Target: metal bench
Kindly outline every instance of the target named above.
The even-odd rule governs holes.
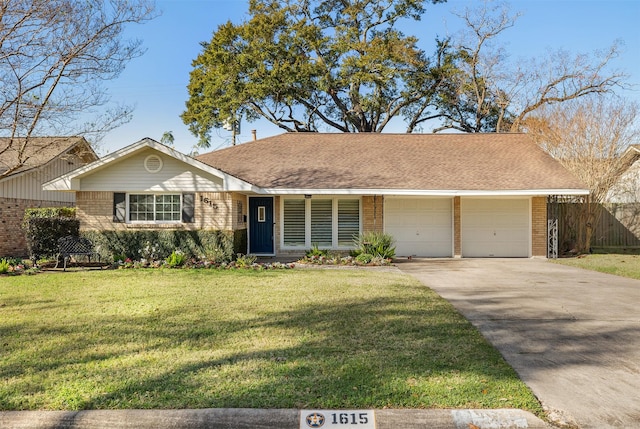
[[[58,267],[61,257],[64,265],[63,271],[66,271],[67,262],[70,260],[71,256],[87,256],[90,263],[92,256],[97,256],[100,260],[99,254],[95,252],[93,244],[89,239],[75,236],[67,236],[59,239],[58,241],[59,253],[56,265],[56,269]]]

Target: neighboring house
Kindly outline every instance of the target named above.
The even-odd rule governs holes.
[[[38,207],[75,206],[75,194],[55,192],[43,190],[42,184],[99,158],[83,137],[38,137],[29,139],[22,156],[18,156],[25,139],[0,138],[0,257],[9,256],[25,256],[27,252],[24,234],[21,228],[25,209]]]
[[[628,238],[623,242],[628,245],[633,245],[637,246],[640,241],[640,145],[630,145],[623,155],[624,165],[624,171],[608,193],[607,200],[604,205],[610,213],[619,221],[622,227],[632,233],[635,237]],[[615,237],[609,237],[610,233],[603,231],[602,235],[614,241],[624,235],[626,231],[607,225],[615,222],[609,222],[606,224],[614,233]]]
[[[81,229],[136,230],[146,228],[248,230],[248,250],[250,254],[276,256],[299,255],[313,246],[338,250],[350,250],[354,234],[368,231],[384,231],[395,237],[398,256],[452,257],[527,257],[547,255],[547,195],[583,195],[588,193],[584,186],[524,134],[344,134],[288,133],[204,154],[194,159],[149,139],[145,139],[45,184],[45,189],[75,192]]]
[[[607,202],[614,203],[640,203],[640,144],[638,145],[630,145],[622,156],[624,172],[620,176],[609,192]]]

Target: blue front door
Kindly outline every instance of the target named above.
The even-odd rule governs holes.
[[[254,254],[274,254],[274,226],[273,197],[255,197],[249,199],[249,253]]]

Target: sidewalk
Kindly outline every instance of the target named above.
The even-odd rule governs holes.
[[[299,410],[289,409],[264,410],[260,409],[200,409],[196,410],[118,410],[74,411],[20,411],[0,412],[0,428],[5,429],[247,429],[298,429],[310,427],[300,421],[304,418]],[[544,422],[528,412],[512,409],[490,410],[388,410],[374,410],[375,420],[375,429],[549,429]],[[342,425],[339,427],[357,429],[360,425]]]

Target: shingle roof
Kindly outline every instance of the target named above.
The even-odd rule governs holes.
[[[9,176],[17,174],[43,166],[62,154],[66,153],[77,145],[83,145],[83,149],[91,160],[97,159],[96,155],[83,137],[30,137],[28,143],[25,147],[25,151],[21,158],[27,161],[12,171]],[[23,138],[12,139],[4,137],[0,137],[0,174],[16,167],[20,163],[19,158],[19,152],[21,145],[25,142]]]
[[[447,191],[452,190],[488,190],[585,189],[585,185],[581,183],[556,161],[543,151],[525,134],[422,134],[330,133],[287,133],[200,155],[198,160],[255,185],[269,189],[366,189]]]

